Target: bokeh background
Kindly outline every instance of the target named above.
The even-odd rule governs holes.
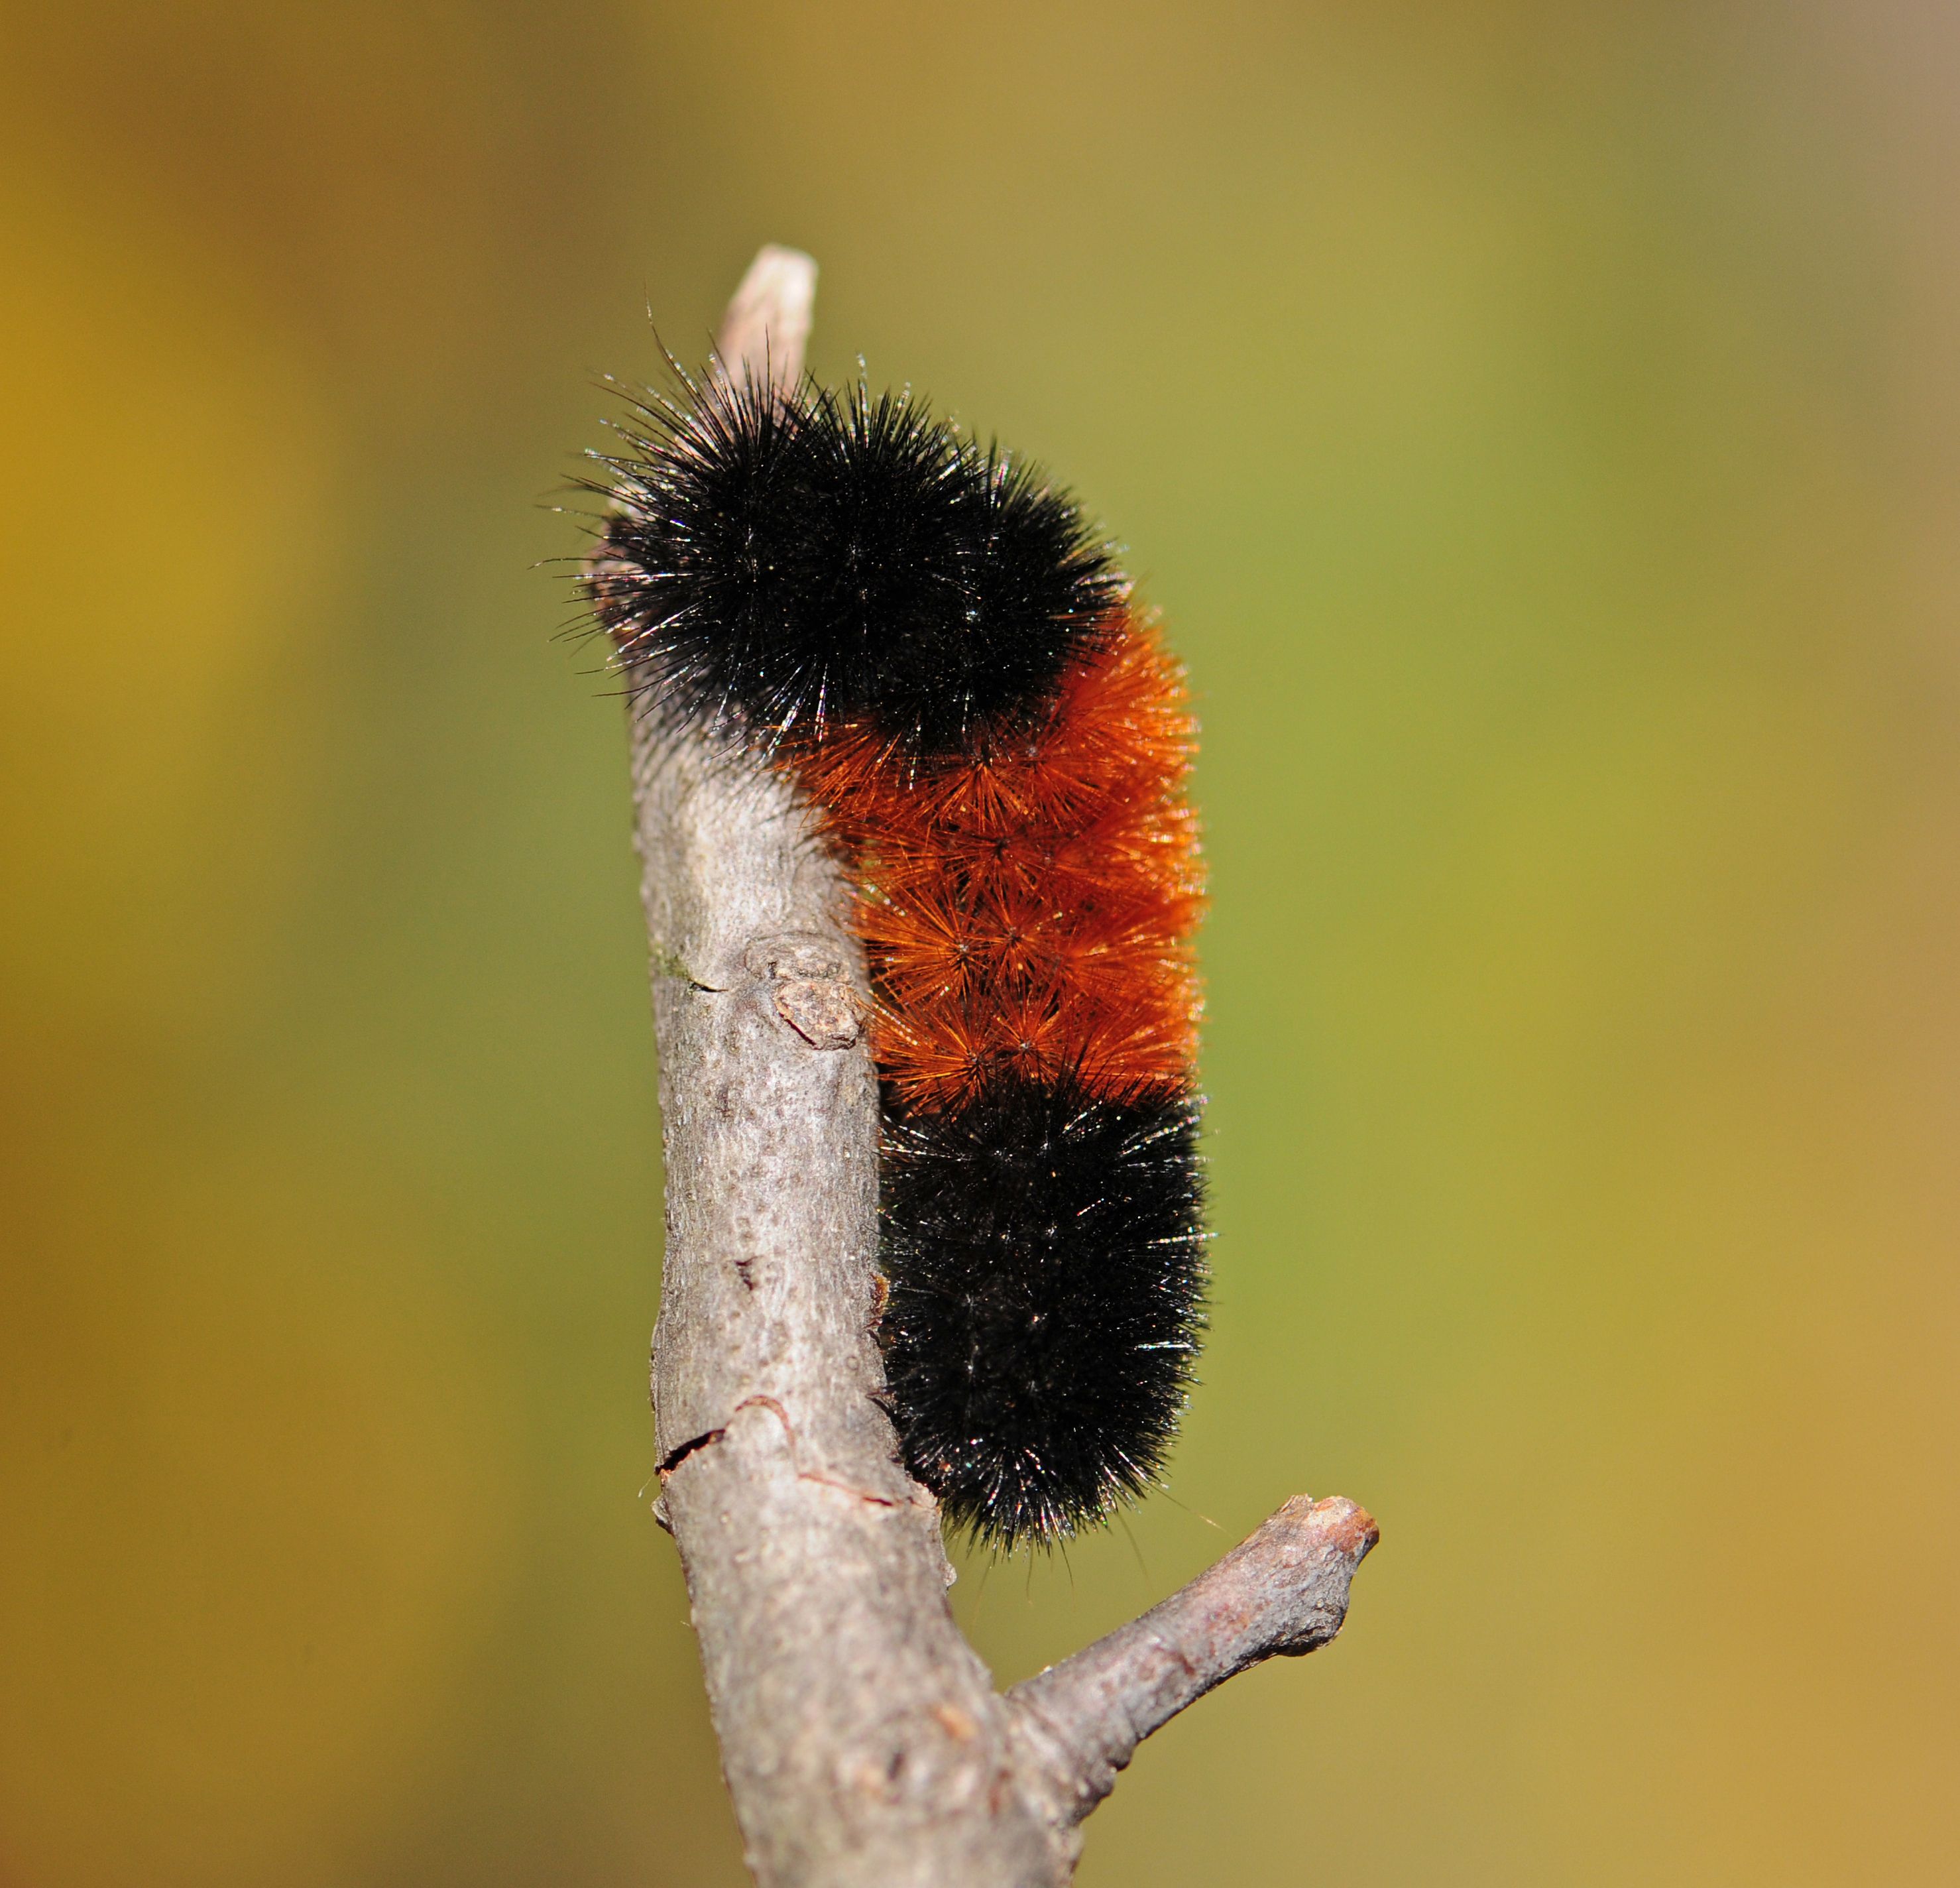
[[[650,1520],[644,1352],[658,1294],[658,1121],[618,708],[590,648],[555,641],[577,529],[549,508],[609,411],[595,373],[653,374],[653,333],[696,355],[754,247],[781,240],[819,256],[816,368],[902,381],[1058,468],[1121,534],[1195,678],[1215,909],[1206,933],[1216,1328],[1168,1493],[1061,1559],[965,1565],[956,1608],[1006,1683],[1169,1590],[1298,1488],[1361,1499],[1385,1529],[1338,1647],[1240,1679],[1153,1740],[1091,1829],[1082,1883],[1946,1883],[1960,1878],[1960,14],[1931,1],[905,5],[7,4],[0,15],[0,1882],[7,1888],[486,1888],[740,1882],[672,1546]]]

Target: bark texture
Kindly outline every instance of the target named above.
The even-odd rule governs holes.
[[[753,1871],[764,1888],[1058,1888],[1073,1871],[1080,1820],[1106,1795],[1141,1739],[1207,1689],[1268,1655],[1309,1651],[1339,1631],[1354,1569],[1376,1538],[1373,1522],[1349,1501],[1295,1500],[1208,1572],[1139,1620],[1001,1697],[951,1617],[937,1505],[900,1466],[896,1436],[878,1400],[877,1086],[864,1024],[868,998],[861,949],[844,925],[847,887],[785,782],[691,731],[670,727],[642,699],[632,712],[632,782],[652,957],[667,1192],[663,1291],[652,1359],[663,1519],[680,1548],[725,1774]],[[788,383],[800,371],[816,274],[808,257],[764,250],[730,306],[718,370]]]

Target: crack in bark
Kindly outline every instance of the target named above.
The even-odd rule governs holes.
[[[656,1472],[663,1481],[691,1455],[720,1440],[726,1433],[725,1425],[707,1431],[683,1443],[671,1451],[659,1463]]]

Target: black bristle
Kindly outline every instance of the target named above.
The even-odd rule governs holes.
[[[694,721],[740,721],[773,739],[819,734],[827,721],[866,715],[892,739],[923,758],[967,753],[988,733],[1037,718],[1064,667],[1124,595],[1125,583],[1071,497],[991,447],[982,447],[907,394],[832,393],[807,385],[785,395],[711,376],[685,409],[639,407],[646,426],[622,430],[632,453],[608,462],[615,505],[588,583],[596,613],[626,657]]]
[[[954,1113],[905,1113],[888,1099],[882,1180],[882,1262],[890,1288],[882,1326],[890,1394],[909,1469],[938,1496],[950,1519],[994,1546],[1049,1540],[1106,1517],[1116,1501],[1141,1492],[1160,1470],[1191,1383],[1206,1285],[1194,1098],[1180,1090],[1152,1090],[1117,1100],[1090,1098],[1069,1083],[1000,1083]]]

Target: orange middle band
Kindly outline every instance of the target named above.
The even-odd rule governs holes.
[[[1201,1000],[1191,938],[1203,905],[1202,864],[1185,785],[1196,734],[1182,674],[1149,623],[1124,611],[1110,618],[1095,645],[1065,671],[1051,709],[1036,731],[995,740],[974,758],[923,768],[867,725],[834,726],[791,763],[858,882],[854,926],[865,942],[879,1007],[873,1042],[880,1073],[908,1104],[937,1112],[956,1107],[995,1080],[1074,1078],[1090,1095],[1111,1098],[1190,1081]]]

